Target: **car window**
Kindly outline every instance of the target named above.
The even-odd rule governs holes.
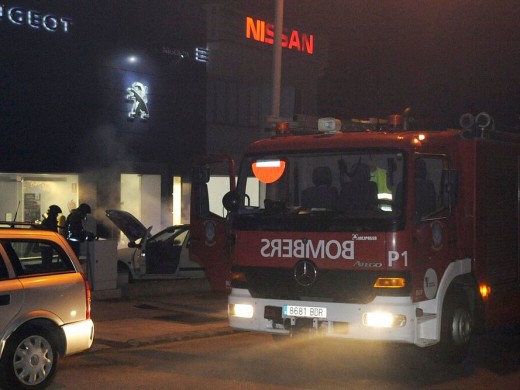
[[[442,176],[444,167],[448,167],[448,163],[445,157],[441,156],[417,155],[415,162],[415,182],[416,200],[415,212],[418,219],[429,216],[443,209],[442,196]]]
[[[177,245],[182,246],[185,240],[188,233],[188,230],[185,230],[185,231],[181,233],[177,236],[175,238],[173,245]]]
[[[3,280],[8,279],[9,275],[8,272],[4,259],[0,258],[0,280]]]
[[[188,231],[182,228],[178,228],[170,227],[157,234],[153,239],[153,241],[162,242],[171,241],[173,236],[175,238],[175,242],[172,243],[175,245],[179,245],[176,240],[183,240],[183,233]]]
[[[59,272],[74,271],[74,267],[70,259],[59,246],[52,242],[39,240],[2,240],[2,244],[7,253],[10,258],[17,275],[21,276]]]

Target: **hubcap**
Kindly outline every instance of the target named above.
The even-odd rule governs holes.
[[[36,385],[44,381],[51,371],[54,363],[54,357],[52,348],[50,344],[44,337],[33,335],[25,339],[18,345],[13,358],[13,366],[15,374],[20,382],[27,385]]]

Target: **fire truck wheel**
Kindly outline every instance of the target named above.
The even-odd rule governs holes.
[[[467,355],[470,341],[473,331],[473,321],[467,297],[461,289],[452,289],[446,296],[444,301],[442,313],[440,342],[431,348],[431,358],[435,361],[440,363],[453,364],[459,363],[464,360]]]

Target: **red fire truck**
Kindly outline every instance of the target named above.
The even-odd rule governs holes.
[[[230,327],[270,333],[276,336],[310,333],[339,338],[407,343],[426,348],[436,360],[457,363],[465,358],[471,335],[476,331],[520,320],[519,201],[520,135],[495,131],[491,117],[483,112],[475,118],[468,114],[461,118],[462,130],[450,129],[440,131],[408,130],[408,123],[400,124],[401,116],[392,116],[386,121],[353,121],[342,125],[338,119],[324,118],[314,130],[296,128],[291,124],[278,134],[249,145],[240,168],[236,188],[232,160],[215,157],[203,162],[193,178],[191,253],[204,264],[216,291],[231,287],[228,306]],[[229,213],[225,218],[211,211],[208,205],[208,184],[213,174],[224,173],[230,190],[223,201]]]

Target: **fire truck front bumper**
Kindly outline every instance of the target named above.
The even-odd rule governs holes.
[[[354,304],[307,301],[289,301],[251,298],[247,290],[233,289],[228,300],[228,311],[229,323],[232,328],[278,334],[312,333],[331,337],[361,340],[375,340],[415,344],[422,347],[435,343],[435,331],[434,320],[425,326],[424,321],[417,318],[417,307],[409,297],[378,297],[369,304]]]

